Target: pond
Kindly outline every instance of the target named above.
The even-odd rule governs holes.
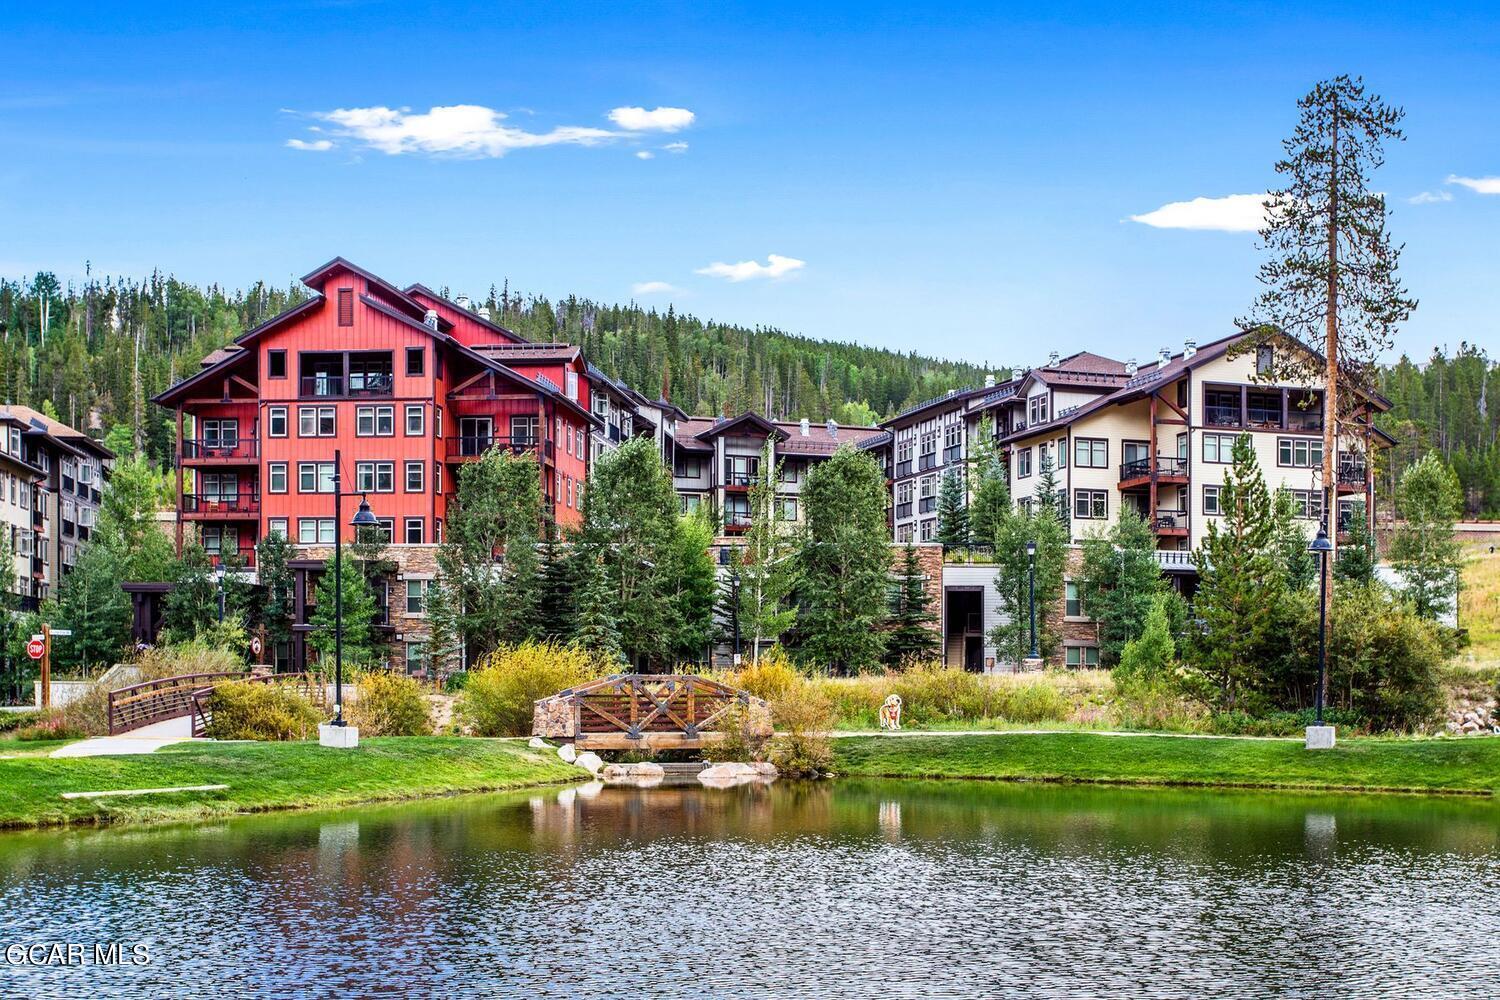
[[[572,788],[342,811],[247,818],[197,826],[0,835],[0,944],[84,944],[82,965],[0,964],[0,996],[195,995],[324,996],[476,994],[527,997],[839,997],[973,995],[1444,995],[1493,991],[1500,958],[1500,807],[1486,800],[1360,796],[1300,796],[959,783],[842,781],[715,790]],[[95,943],[121,943],[120,964],[96,964]]]

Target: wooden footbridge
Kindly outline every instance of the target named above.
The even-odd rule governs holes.
[[[175,718],[190,717],[192,721],[192,736],[203,736],[211,717],[210,698],[217,685],[234,682],[290,684],[316,705],[324,702],[324,687],[320,679],[306,673],[252,674],[241,672],[187,674],[150,680],[111,691],[108,696],[108,722],[110,735],[117,735]]]
[[[771,734],[771,717],[768,703],[741,690],[695,675],[621,674],[580,685],[534,703],[533,735],[573,743],[578,750],[697,749],[722,740],[725,734],[718,728],[738,705],[746,723],[756,734]]]

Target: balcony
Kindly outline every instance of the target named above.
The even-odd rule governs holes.
[[[31,567],[33,579],[45,579],[46,575],[46,562],[41,556],[33,555],[31,558]]]
[[[1184,510],[1158,509],[1152,519],[1153,530],[1158,536],[1173,537],[1186,537],[1189,527],[1188,512]]]
[[[1365,466],[1361,464],[1341,464],[1337,473],[1337,487],[1339,492],[1347,493],[1364,492],[1367,484],[1367,471]]]
[[[1193,560],[1193,552],[1189,550],[1177,550],[1157,549],[1155,555],[1160,569],[1165,572],[1196,572],[1197,568]]]
[[[303,354],[300,359],[299,378],[299,393],[302,398],[379,398],[392,396],[394,392],[394,370],[391,352],[328,352]]]
[[[243,438],[186,438],[181,442],[180,457],[182,463],[206,465],[219,464],[253,464],[259,458],[257,437]]]
[[[755,484],[759,473],[755,471],[745,472],[726,470],[723,484],[727,489],[746,490]]]
[[[227,495],[217,494],[196,494],[184,493],[181,498],[181,509],[184,516],[199,520],[221,520],[255,518],[260,512],[260,496],[253,494]]]
[[[749,530],[751,523],[751,515],[747,512],[727,511],[724,516],[724,526],[725,534],[730,535],[743,534]]]
[[[461,462],[477,460],[493,448],[505,450],[517,455],[538,451],[538,440],[530,436],[518,437],[487,435],[459,435],[445,438],[447,462]],[[547,441],[541,449],[544,456],[550,458],[552,454],[552,443]]]
[[[1205,425],[1211,427],[1240,427],[1241,413],[1238,405],[1231,406],[1210,404],[1205,407]]]
[[[1183,457],[1159,455],[1155,459],[1156,469],[1154,477],[1158,483],[1184,483],[1188,482],[1189,460]],[[1148,483],[1153,479],[1151,458],[1147,457],[1132,460],[1121,464],[1119,468],[1119,489],[1127,489]]]
[[[230,569],[231,573],[236,569],[253,569],[255,565],[256,548],[253,542],[239,544],[232,551],[235,557],[233,561],[235,565]],[[211,566],[215,569],[222,569],[226,568],[227,555],[220,550],[211,550],[207,552]]]

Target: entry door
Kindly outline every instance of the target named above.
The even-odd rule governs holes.
[[[493,430],[492,418],[487,417],[460,417],[460,455],[482,455],[491,446]]]

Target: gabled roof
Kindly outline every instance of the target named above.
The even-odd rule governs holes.
[[[778,453],[791,456],[829,456],[846,444],[862,449],[876,446],[890,440],[890,433],[878,427],[808,422],[808,433],[803,435],[800,421],[771,421],[751,410],[739,416],[730,418],[688,418],[677,423],[677,447],[692,451],[709,451],[713,450],[712,439],[721,435],[745,431],[776,437]]]
[[[85,448],[103,458],[115,458],[114,452],[82,431],[48,416],[40,411],[21,405],[11,404],[0,408],[0,414],[7,422],[17,423],[27,429],[23,432],[47,436],[69,451],[80,455]]]
[[[420,319],[426,314],[426,307],[406,293],[381,277],[356,265],[342,257],[336,257],[300,278],[303,283],[321,293],[330,275],[337,270],[347,270],[365,280],[367,285],[378,291],[398,309]],[[440,319],[440,327],[452,324],[445,319]]]
[[[465,317],[515,343],[522,344],[528,343],[526,338],[494,322],[485,316],[463,307],[439,294],[421,283],[414,283],[405,289],[406,294],[419,302],[424,299],[444,305]]]
[[[787,432],[771,421],[752,411],[746,411],[737,417],[727,417],[716,421],[707,428],[696,434],[701,439],[711,438],[733,433],[746,432],[752,434],[760,434],[775,437],[778,441],[783,440],[788,436]]]
[[[581,354],[581,349],[574,345],[559,343],[527,343],[523,344],[476,344],[473,348],[506,363],[567,363],[577,359]]]
[[[881,427],[892,428],[901,423],[905,423],[933,409],[953,405],[963,404],[973,399],[996,390],[998,386],[973,386],[961,389],[953,389],[943,395],[923,401],[898,413],[881,423]]]

